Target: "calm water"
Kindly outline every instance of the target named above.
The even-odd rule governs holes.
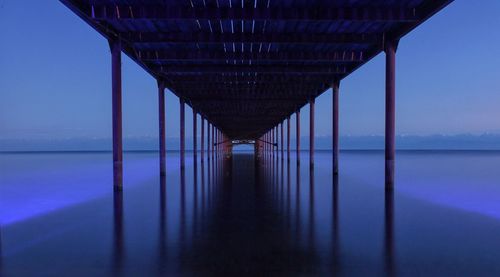
[[[188,159],[185,173],[179,173],[177,153],[168,153],[167,178],[161,179],[158,175],[157,153],[126,153],[124,159],[124,190],[122,194],[112,194],[111,153],[0,154],[0,275],[5,276],[195,276],[206,275],[221,276],[260,275],[297,276],[323,275],[358,276],[500,276],[500,152],[397,152],[396,190],[392,195],[384,192],[384,152],[341,152],[340,174],[338,178],[331,175],[331,153],[317,151],[315,171],[309,171],[307,152],[302,152],[302,164],[299,168],[293,157],[290,163],[277,159],[256,163],[251,153],[237,153],[230,159],[201,164]]]

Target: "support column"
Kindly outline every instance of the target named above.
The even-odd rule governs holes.
[[[109,40],[112,59],[112,115],[113,149],[113,183],[115,191],[121,191],[123,186],[123,167],[122,160],[123,162],[122,131],[122,87],[121,64],[121,42],[118,40]]]
[[[339,81],[335,81],[332,86],[332,139],[333,173],[338,174],[339,138],[339,87],[340,83]]]
[[[281,138],[280,136],[281,142],[281,160],[285,159],[284,158],[284,131],[283,122],[280,123],[281,133]]]
[[[184,100],[180,98],[180,164],[181,170],[183,170],[185,166],[185,102]]]
[[[214,159],[214,155],[215,153],[214,154],[215,142],[215,133],[214,135],[215,128],[213,124],[212,125],[211,131],[212,149],[212,159]]]
[[[271,157],[274,161],[274,149],[275,151],[274,142],[274,127],[270,130],[271,150]]]
[[[309,137],[310,135],[309,142],[309,160],[310,168],[314,168],[314,162],[315,140],[315,116],[314,118],[315,112],[315,100],[316,99],[312,98],[309,103],[310,105],[310,128]]]
[[[386,58],[386,108],[385,131],[385,184],[386,190],[393,190],[394,184],[395,151],[395,71],[396,53],[398,42],[393,40],[392,42],[386,42],[385,48]]]
[[[201,163],[205,162],[204,161],[204,134],[205,132],[204,127],[205,119],[201,116],[200,115],[201,123],[201,127],[200,142],[201,146],[200,149],[201,159]]]
[[[207,160],[210,160],[211,156],[211,152],[210,154],[211,149],[210,134],[211,124],[207,119]]]
[[[291,146],[290,137],[291,139],[290,132],[291,134],[290,126],[291,128],[290,121],[290,115],[287,119],[287,160],[290,161],[290,144]]]
[[[276,159],[278,159],[279,150],[279,146],[278,142],[279,138],[278,130],[278,126],[275,126],[275,130],[274,128],[275,133],[275,137],[273,143],[275,143],[275,149],[274,147],[275,151]]]
[[[296,113],[296,151],[297,165],[301,164],[300,163],[300,111],[299,109]]]
[[[160,175],[165,177],[166,173],[166,162],[165,139],[165,86],[163,81],[158,80],[158,102],[159,114],[158,112],[159,118],[159,135],[160,169]]]
[[[197,163],[197,114],[193,107],[193,153],[194,163]]]

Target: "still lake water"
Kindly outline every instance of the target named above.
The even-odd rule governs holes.
[[[188,158],[185,173],[179,173],[177,152],[167,153],[167,178],[158,177],[158,153],[124,153],[124,190],[122,194],[113,194],[111,153],[34,153],[0,154],[0,276],[7,276],[238,276],[242,275],[319,276],[500,276],[500,152],[448,151],[397,152],[395,193],[387,195],[384,190],[384,157],[382,151],[343,151],[340,156],[340,176],[334,177],[331,172],[331,153],[317,151],[315,171],[309,171],[307,152],[302,153],[302,164],[298,168],[293,154],[290,164],[280,159],[255,162],[252,153],[235,153],[232,159],[200,164]]]

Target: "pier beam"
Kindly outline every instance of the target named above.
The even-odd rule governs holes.
[[[332,86],[332,142],[333,174],[338,174],[339,148],[339,91],[340,81],[335,81]]]
[[[201,123],[200,145],[200,147],[201,163],[205,162],[204,161],[204,149],[205,151],[204,142],[204,134],[205,132],[204,127],[205,119],[200,114]]]
[[[315,112],[315,98],[313,98],[309,101],[310,107],[310,119],[309,146],[309,162],[310,168],[314,168],[314,154],[315,146],[314,142],[315,138],[315,116],[314,118]]]
[[[115,191],[121,191],[123,186],[123,165],[122,128],[122,87],[121,64],[121,44],[120,40],[110,40],[109,42],[112,59],[112,120],[113,152],[113,183]]]
[[[385,123],[385,186],[386,190],[393,190],[394,184],[395,153],[395,74],[396,52],[398,44],[398,41],[390,41],[385,44],[384,50],[386,54],[386,105],[385,110],[386,114]]]
[[[185,166],[185,102],[184,100],[180,98],[180,164],[181,170],[183,170]]]
[[[301,164],[300,163],[300,111],[299,109],[296,113],[296,151],[297,165]]]
[[[194,163],[197,163],[197,114],[195,110],[193,108],[193,153]]]
[[[159,152],[160,162],[160,176],[166,176],[166,167],[165,132],[165,86],[163,81],[158,80],[158,105],[159,127]]]

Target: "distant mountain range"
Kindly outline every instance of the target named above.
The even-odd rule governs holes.
[[[500,150],[500,134],[484,134],[480,135],[464,134],[457,135],[433,135],[425,136],[403,135],[398,135],[396,139],[396,148],[402,150]],[[0,151],[4,152],[7,151],[110,151],[112,148],[112,143],[110,138],[78,138],[56,139],[4,139],[0,138]],[[350,150],[375,150],[384,148],[384,137],[379,135],[371,136],[341,136],[340,141],[341,149]],[[154,137],[135,137],[131,138],[124,138],[124,150],[153,151],[158,149],[158,139]],[[315,141],[317,150],[326,149],[331,149],[331,137],[327,136],[318,136]],[[179,146],[179,138],[167,138],[166,143],[167,150],[178,150]],[[308,149],[309,142],[307,137],[301,137],[301,146],[303,150]],[[186,141],[187,150],[192,149],[192,138],[187,137]],[[293,149],[296,147],[294,138],[291,143]]]

